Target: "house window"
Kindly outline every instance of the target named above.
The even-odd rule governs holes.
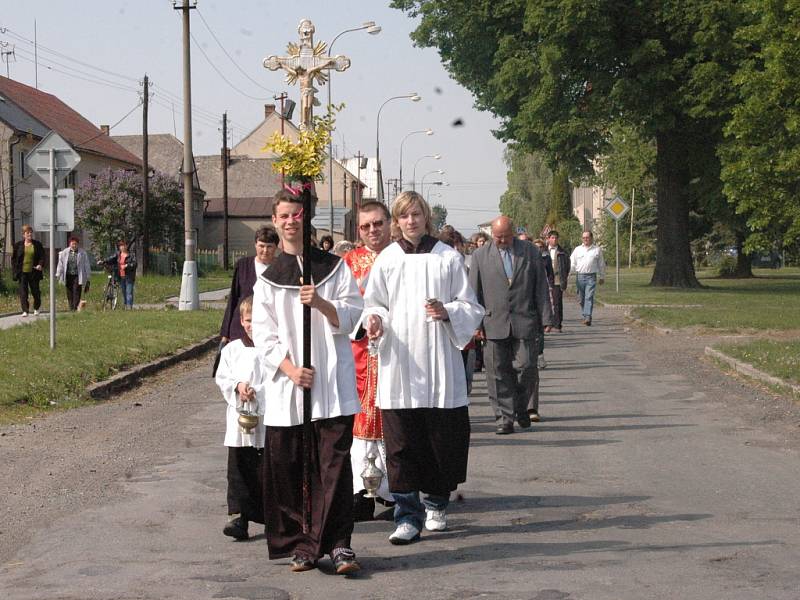
[[[73,170],[67,176],[64,183],[64,187],[71,188],[75,189],[77,182],[77,172]]]
[[[20,178],[24,178],[26,175],[26,166],[25,159],[26,155],[25,151],[20,151],[19,156],[19,168]]]

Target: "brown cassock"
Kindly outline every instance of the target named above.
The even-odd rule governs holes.
[[[469,447],[470,428],[468,406],[448,409],[440,408],[426,408],[381,410],[387,456],[387,465],[390,491],[398,493],[418,491],[445,497],[466,479]]]
[[[268,547],[270,560],[298,554],[316,560],[337,547],[349,547],[353,526],[352,506],[353,496],[350,451],[352,443],[353,415],[316,420],[312,422],[311,475],[312,514],[311,531],[305,535],[302,531],[303,426],[279,427],[267,426],[264,453],[264,513],[266,522]]]

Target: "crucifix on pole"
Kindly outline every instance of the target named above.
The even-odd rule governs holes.
[[[324,54],[328,44],[324,42],[314,43],[313,36],[316,29],[310,19],[303,19],[298,26],[300,43],[289,42],[287,49],[288,56],[282,57],[272,55],[263,60],[264,67],[273,71],[281,69],[287,72],[286,82],[292,85],[299,82],[301,99],[301,130],[309,130],[313,128],[313,107],[319,104],[315,97],[317,90],[313,85],[315,81],[323,85],[328,79],[326,72],[332,69],[344,72],[350,65],[350,59],[341,55],[332,57]],[[311,528],[311,437],[312,433],[311,420],[311,390],[304,387],[303,405],[303,533],[309,533]],[[310,182],[305,182],[302,188],[303,208],[303,239],[302,276],[301,285],[313,283],[311,276],[311,221],[313,209],[311,198]],[[311,308],[307,305],[303,305],[303,368],[311,368]]]

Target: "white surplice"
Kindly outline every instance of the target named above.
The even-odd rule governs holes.
[[[223,348],[216,373],[215,380],[227,403],[225,446],[232,447],[251,447],[264,448],[265,428],[262,417],[250,434],[242,433],[238,425],[238,413],[237,409],[238,395],[236,388],[239,382],[246,382],[256,391],[256,402],[250,402],[248,408],[260,414],[264,413],[264,369],[260,351],[254,347],[247,347],[240,339],[229,343]]]
[[[461,350],[469,343],[482,320],[484,312],[468,282],[467,274],[460,253],[438,241],[430,253],[406,254],[397,243],[393,243],[379,255],[372,267],[364,297],[365,308],[362,322],[371,313],[382,318],[384,333],[379,343],[379,366],[377,404],[381,409],[439,408],[457,408],[468,404],[466,381]],[[435,298],[442,302],[449,315],[449,321],[427,320],[425,306],[427,298]]]
[[[335,328],[322,313],[315,309],[311,309],[311,362],[315,371],[311,392],[312,404],[312,420],[316,420],[360,413],[360,404],[356,389],[354,361],[349,336],[359,319],[363,308],[363,301],[357,285],[347,265],[342,260],[322,282],[316,283],[317,294],[332,303],[338,316],[339,326]],[[255,285],[252,319],[253,341],[264,357],[266,401],[264,419],[266,425],[280,427],[302,425],[303,391],[278,367],[287,356],[295,366],[302,366],[302,319],[303,307],[299,298],[299,287],[278,285],[260,277]]]

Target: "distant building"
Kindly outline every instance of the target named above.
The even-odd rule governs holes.
[[[138,157],[113,141],[108,134],[108,128],[98,128],[55,96],[5,77],[0,77],[0,234],[5,240],[4,251],[9,252],[15,240],[21,239],[21,225],[30,223],[32,218],[32,198],[34,189],[46,187],[46,183],[28,169],[25,161],[31,149],[52,130],[71,144],[81,157],[80,162],[60,186],[73,188],[89,177],[93,177],[106,168],[132,170],[141,170],[141,162]],[[66,246],[66,233],[58,233],[55,246],[60,247]],[[36,234],[45,246],[49,246],[49,234]]]
[[[614,191],[596,186],[588,187],[581,186],[579,187],[573,187],[571,192],[573,212],[580,222],[584,231],[594,231],[602,216],[606,199],[614,195]]]

